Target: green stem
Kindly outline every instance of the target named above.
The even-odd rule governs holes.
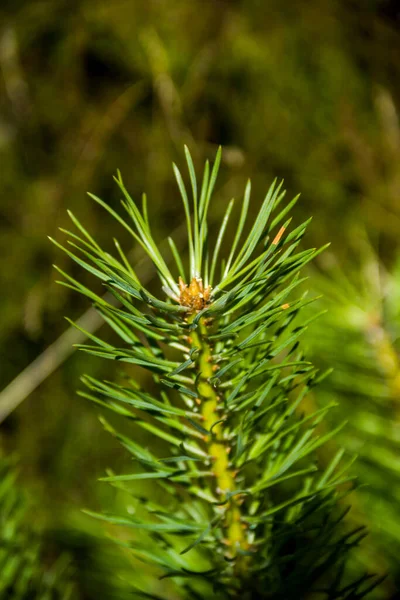
[[[197,389],[204,428],[212,433],[204,436],[204,442],[213,465],[212,470],[215,476],[215,492],[222,497],[236,492],[235,472],[230,465],[229,456],[230,449],[228,440],[224,437],[223,422],[223,401],[218,389],[211,383],[211,379],[215,374],[215,366],[212,360],[212,349],[207,340],[207,325],[202,319],[196,329],[191,334],[190,339],[191,347],[198,349],[196,362],[198,370]],[[223,520],[224,542],[228,548],[227,557],[231,559],[235,558],[235,572],[240,571],[244,566],[245,558],[242,552],[250,549],[244,525],[241,521],[241,497],[237,495],[230,498],[221,508],[224,512]],[[189,323],[193,317],[188,318]]]

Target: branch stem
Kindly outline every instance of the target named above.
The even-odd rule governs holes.
[[[235,478],[235,473],[230,464],[229,455],[230,450],[229,441],[224,434],[223,421],[224,416],[223,401],[217,387],[211,383],[211,379],[215,374],[212,361],[212,349],[207,339],[208,328],[205,322],[201,320],[196,330],[191,333],[191,346],[198,349],[196,362],[198,370],[197,387],[203,420],[203,427],[211,433],[203,437],[212,463],[212,470],[215,476],[215,490],[218,495],[228,497],[227,502],[217,509],[224,511],[223,525],[224,533],[224,543],[228,547],[227,558],[235,559],[235,570],[239,570],[243,552],[249,549],[246,533],[241,518],[241,512],[240,508],[241,502],[240,495],[232,495],[237,489]]]

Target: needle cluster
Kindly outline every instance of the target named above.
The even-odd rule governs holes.
[[[142,285],[133,266],[117,241],[115,256],[103,250],[73,214],[69,214],[78,232],[68,232],[69,246],[60,246],[75,262],[101,280],[116,301],[110,302],[62,271],[63,284],[87,296],[121,340],[118,347],[88,333],[91,343],[79,347],[90,354],[147,370],[151,378],[145,388],[129,375],[119,382],[99,381],[85,375],[82,396],[134,423],[131,436],[122,435],[102,416],[104,427],[119,440],[134,460],[132,471],[121,474],[110,473],[102,479],[127,492],[127,511],[123,514],[91,514],[111,524],[133,530],[132,539],[119,540],[136,558],[155,567],[161,576],[175,580],[174,598],[305,598],[313,593],[320,599],[362,598],[374,585],[368,574],[352,581],[346,578],[345,565],[348,552],[364,535],[364,530],[348,531],[341,525],[346,509],[341,500],[349,492],[348,462],[343,462],[340,450],[325,469],[318,466],[317,451],[337,430],[318,435],[318,427],[332,404],[306,415],[302,411],[302,401],[323,376],[304,356],[300,342],[301,335],[317,314],[305,319],[301,310],[311,301],[305,294],[300,270],[323,249],[300,249],[300,244],[309,221],[291,229],[288,214],[298,198],[284,205],[282,184],[273,182],[253,223],[247,223],[252,184],[247,182],[235,228],[230,225],[235,201],[229,202],[215,241],[209,238],[208,218],[221,157],[220,149],[212,167],[206,162],[200,186],[189,151],[185,148],[189,188],[175,164],[174,170],[183,205],[188,244],[188,265],[170,238],[171,259],[169,263],[152,235],[145,195],[140,209],[126,190],[120,174],[115,178],[123,196],[126,219],[94,195],[90,196],[124,227],[152,260],[160,281],[160,294],[156,296]],[[138,596],[162,597],[157,579],[151,575],[145,586],[131,583]],[[146,444],[137,441],[137,427],[147,431]]]

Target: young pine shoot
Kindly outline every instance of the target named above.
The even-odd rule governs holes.
[[[116,257],[103,250],[74,215],[70,215],[78,233],[65,232],[70,236],[68,248],[58,245],[77,263],[103,282],[115,301],[99,296],[60,269],[65,285],[87,296],[121,340],[117,347],[88,333],[90,344],[79,347],[87,353],[143,368],[151,375],[145,388],[128,375],[117,382],[101,381],[85,376],[82,396],[134,423],[129,436],[121,434],[102,416],[104,427],[121,442],[134,461],[129,473],[110,474],[102,479],[127,492],[127,510],[123,514],[90,514],[109,523],[127,528],[118,541],[137,559],[147,564],[148,571],[132,572],[132,597],[245,599],[362,598],[376,585],[370,575],[349,578],[345,570],[348,552],[364,535],[364,531],[347,531],[341,523],[347,509],[341,501],[348,492],[350,478],[340,450],[325,469],[317,465],[316,450],[337,432],[318,434],[315,430],[331,406],[327,406],[308,416],[302,413],[302,401],[322,376],[304,356],[298,340],[312,319],[302,319],[302,308],[310,301],[302,291],[301,269],[323,249],[298,249],[309,221],[290,229],[287,215],[298,198],[281,207],[285,193],[276,181],[270,186],[253,223],[248,221],[251,187],[247,182],[235,227],[231,224],[234,200],[229,203],[215,239],[210,239],[208,223],[222,150],[218,150],[212,169],[206,161],[201,183],[197,181],[191,155],[185,147],[188,178],[173,166],[182,201],[187,229],[188,265],[179,252],[175,241],[169,239],[172,260],[168,262],[153,237],[144,195],[141,209],[130,196],[119,173],[116,179],[126,214],[124,218],[96,196],[90,196],[124,227],[152,261],[160,281],[158,296],[143,286],[118,242]],[[137,440],[138,427],[146,431],[144,445]],[[158,577],[174,578],[171,589]]]

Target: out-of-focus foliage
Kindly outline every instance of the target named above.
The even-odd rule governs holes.
[[[0,600],[12,599],[19,600],[71,600],[77,597],[70,570],[70,562],[67,556],[51,557],[44,546],[38,528],[29,517],[29,512],[34,506],[28,507],[24,494],[16,486],[16,471],[10,460],[0,459],[0,568],[1,572],[0,587]]]
[[[325,295],[322,301],[327,311],[309,335],[310,350],[321,367],[335,365],[333,372],[322,384],[316,399],[322,406],[336,398],[340,404],[340,410],[330,412],[327,427],[335,427],[344,415],[349,423],[338,437],[338,442],[358,457],[355,468],[361,486],[353,503],[352,519],[369,525],[370,536],[359,559],[368,564],[374,563],[396,575],[392,585],[400,586],[397,570],[400,547],[400,473],[399,451],[400,437],[399,408],[400,386],[399,344],[400,324],[400,262],[389,272],[385,270],[364,235],[358,232],[353,248],[358,255],[351,267],[344,270],[331,255],[326,257],[325,272],[312,278],[313,284]]]
[[[216,144],[223,143],[225,154],[219,197],[238,196],[246,178],[251,175],[255,194],[260,197],[274,176],[283,176],[289,192],[303,191],[297,211],[315,218],[309,230],[309,243],[317,246],[332,240],[332,252],[349,273],[359,269],[349,249],[354,221],[363,225],[379,250],[378,258],[391,272],[400,228],[399,182],[400,136],[397,111],[400,89],[400,35],[398,31],[398,3],[394,0],[300,0],[296,2],[225,0],[208,1],[126,0],[3,0],[0,4],[0,248],[0,390],[64,330],[61,314],[77,317],[87,305],[56,286],[50,265],[55,257],[46,237],[66,222],[66,208],[72,209],[105,247],[112,245],[113,228],[104,224],[102,211],[84,195],[89,189],[115,206],[119,202],[111,177],[119,167],[134,198],[146,189],[157,237],[161,239],[178,225],[179,204],[170,167],[186,141],[198,161],[213,154]],[[124,459],[119,448],[100,430],[94,410],[74,395],[80,372],[100,376],[100,363],[82,356],[71,358],[7,419],[0,430],[3,451],[18,450],[25,485],[38,500],[38,515],[49,528],[68,528],[80,506],[113,506],[115,500],[101,484],[94,499],[91,487],[94,477],[104,474],[104,467],[122,468]],[[378,486],[370,488],[369,522],[382,517],[392,537],[398,527],[394,505]],[[382,478],[382,471],[367,468],[362,460],[363,480]],[[371,556],[372,567],[391,549],[384,543]],[[346,402],[342,416],[350,420],[356,402]],[[376,427],[370,400],[365,427]],[[367,361],[365,337],[360,336],[358,351]],[[60,549],[71,540],[60,534],[57,539]],[[223,208],[216,206],[215,221],[220,218]],[[65,269],[68,260],[56,260]],[[390,569],[398,573],[395,559]],[[102,364],[101,378],[108,377]],[[384,477],[389,487],[393,478]]]

